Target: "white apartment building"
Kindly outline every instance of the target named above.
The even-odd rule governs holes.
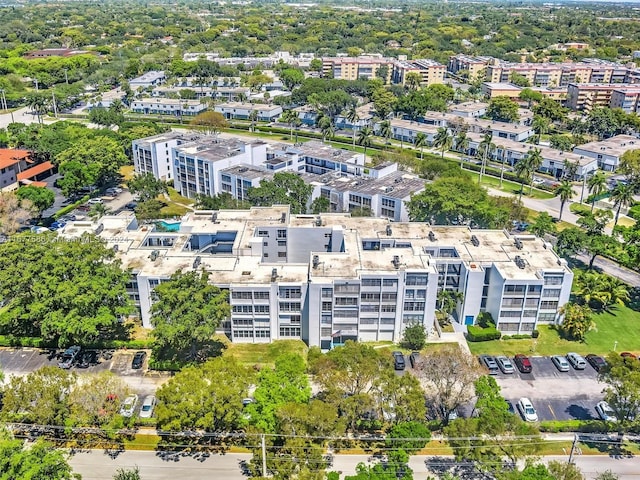
[[[149,71],[140,76],[133,79],[129,80],[129,85],[132,90],[138,90],[154,86],[160,85],[166,81],[166,76],[164,71]]]
[[[422,223],[390,223],[387,219],[353,218],[344,214],[290,215],[288,205],[247,210],[195,211],[183,216],[178,232],[164,232],[139,227],[132,213],[102,217],[97,223],[77,222],[68,224],[60,234],[68,239],[91,232],[104,239],[131,274],[128,290],[138,307],[143,326],[150,328],[150,311],[154,288],[177,271],[204,270],[211,272],[211,282],[230,293],[231,315],[222,327],[232,341],[261,343],[279,339],[299,339],[327,350],[348,340],[375,341],[399,341],[407,324],[420,323],[428,332],[433,329],[438,291],[446,288],[465,294],[454,315],[460,325],[474,325],[480,312],[489,312],[503,333],[531,333],[538,325],[561,322],[559,310],[569,299],[573,273],[544,241],[529,235],[513,236],[505,231],[432,226]]]
[[[278,105],[232,102],[228,103],[216,104],[214,110],[222,114],[226,119],[241,119],[245,120],[249,119],[251,112],[257,111],[257,121],[266,121],[271,122],[276,120],[283,112],[282,107]]]
[[[160,86],[153,89],[152,94],[153,97],[166,97],[170,95],[178,96],[182,90],[190,90],[194,92],[197,99],[208,98],[230,102],[237,101],[242,98],[246,99],[250,97],[251,92],[249,88],[236,86],[220,86],[216,87],[206,86],[192,86],[188,87],[178,86]]]
[[[630,135],[619,135],[600,141],[591,142],[574,147],[573,152],[577,154],[592,158],[596,160],[600,169],[607,171],[615,171],[619,164],[621,156],[627,151],[640,149],[640,139]]]
[[[192,132],[177,132],[173,131],[149,137],[135,140],[132,143],[132,148],[134,164],[134,169],[137,174],[144,174],[149,173],[153,174],[155,178],[166,181],[174,180],[173,159],[173,149],[183,144],[194,142],[202,136]]]
[[[134,100],[131,104],[131,108],[132,112],[146,115],[150,114],[161,115],[188,116],[194,116],[207,110],[207,106],[198,100],[189,100],[166,98],[143,98],[138,100]]]

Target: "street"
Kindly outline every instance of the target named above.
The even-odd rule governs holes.
[[[201,457],[196,458],[177,454],[164,456],[155,452],[137,451],[126,451],[112,458],[101,450],[94,450],[77,453],[72,456],[70,462],[75,472],[82,475],[83,480],[111,480],[116,469],[138,467],[142,478],[146,480],[173,480],[177,478],[187,478],[194,480],[222,478],[232,480],[248,478],[242,473],[241,463],[252,458],[249,454],[230,453],[223,455],[213,454],[207,458]],[[610,470],[618,475],[620,480],[633,480],[640,477],[640,462],[635,458],[630,457],[616,458],[602,455],[592,456],[576,455],[574,459],[577,466],[581,468],[587,480],[591,480],[604,471]],[[450,457],[437,457],[420,455],[411,457],[409,466],[414,470],[414,480],[426,480],[429,476],[446,468],[461,467]],[[371,457],[367,455],[335,455],[331,470],[343,473],[341,477],[354,474],[357,465],[362,462],[368,465]],[[546,462],[551,460],[567,461],[568,456],[549,456],[542,459]],[[435,471],[428,472],[428,464]]]

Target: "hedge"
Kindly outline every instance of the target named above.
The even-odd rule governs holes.
[[[53,216],[53,218],[57,219],[66,214],[74,210],[79,206],[83,204],[89,200],[91,196],[87,195],[86,195],[76,202],[60,209]]]
[[[501,338],[505,340],[510,339],[531,339],[532,337],[532,335],[526,334],[517,334],[513,335],[505,335],[501,337]]]
[[[597,433],[604,433],[612,431],[617,431],[616,425],[598,420],[555,420],[553,421],[544,421],[540,422],[539,427],[540,431],[549,433],[568,432]]]
[[[23,347],[46,348],[57,348],[58,346],[53,341],[39,337],[17,337],[9,335],[0,335],[0,347]],[[93,344],[85,345],[84,348],[91,349],[151,349],[152,345],[152,340],[130,340],[126,341],[120,340],[111,341],[97,342]]]
[[[467,326],[467,340],[473,342],[480,342],[501,339],[501,332],[494,327],[483,328],[476,326]]]
[[[170,371],[175,372],[179,371],[183,368],[190,365],[190,363],[168,360],[157,360],[152,357],[149,362],[149,370],[164,371]]]
[[[577,203],[572,203],[570,206],[570,211],[578,215],[583,216],[591,212],[591,207],[583,204]]]

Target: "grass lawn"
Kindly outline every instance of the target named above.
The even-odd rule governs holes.
[[[481,184],[482,185],[494,188],[510,194],[519,195],[521,184],[507,180],[503,180],[503,185],[501,189],[500,184],[500,178],[485,174],[483,177]],[[525,185],[523,197],[528,197],[539,199],[549,199],[555,197],[552,193],[534,188],[529,196],[529,187]],[[464,171],[472,175],[477,179],[480,174],[471,170],[464,169]]]
[[[308,348],[302,341],[296,340],[280,340],[269,343],[260,344],[238,343],[231,343],[225,338],[217,338],[221,341],[226,344],[227,348],[223,351],[223,356],[229,357],[233,357],[242,363],[253,365],[257,364],[264,365],[273,365],[276,358],[286,353],[295,353],[300,354],[305,360]]]
[[[195,203],[196,202],[192,199],[188,198],[181,195],[173,188],[169,187],[168,190],[168,194],[169,198],[172,202],[179,203],[185,205],[191,205]]]
[[[540,334],[539,339],[517,339],[497,340],[486,342],[468,342],[472,354],[504,354],[510,356],[520,353],[531,355],[544,355],[565,354],[572,351],[582,354],[594,353],[603,355],[612,351],[617,340],[617,352],[625,351],[640,352],[640,314],[628,307],[616,306],[611,311],[593,315],[596,327],[586,335],[585,342],[569,341],[561,338],[552,326],[543,325],[539,328]]]
[[[166,218],[177,217],[181,217],[186,214],[190,210],[186,207],[175,203],[171,203],[160,209],[161,217]]]
[[[157,435],[138,434],[131,440],[124,440],[124,448],[127,450],[154,450],[156,449],[161,438]]]
[[[636,221],[633,219],[622,215],[619,217],[618,224],[616,225],[628,227],[635,225]],[[614,221],[612,221],[607,224],[608,229],[609,228],[613,228],[614,224]]]

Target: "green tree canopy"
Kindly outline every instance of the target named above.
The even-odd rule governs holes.
[[[151,308],[151,321],[154,327],[153,333],[154,341],[154,354],[159,358],[178,360],[202,360],[206,357],[213,344],[212,339],[218,326],[230,313],[228,301],[228,293],[209,283],[209,272],[192,271],[184,273],[180,271],[172,275],[169,281],[163,282],[154,289],[154,294],[157,298]]]
[[[117,338],[124,334],[119,320],[131,312],[132,307],[125,287],[130,275],[121,269],[120,262],[114,259],[114,250],[106,248],[104,242],[93,236],[84,236],[80,241],[58,241],[53,234],[44,233],[36,237],[32,234],[23,234],[24,241],[0,243],[0,296],[7,304],[0,314],[0,331],[5,334],[33,336],[41,336],[62,346],[74,344],[91,344],[102,338]]]
[[[33,206],[37,209],[39,215],[41,216],[43,211],[53,206],[55,199],[54,192],[45,187],[26,186],[19,188],[16,192],[17,197],[23,200],[25,199],[30,201]]]
[[[138,194],[140,201],[144,202],[155,198],[159,195],[167,192],[167,184],[161,180],[156,178],[152,173],[137,174],[126,183],[131,193]]]
[[[635,358],[629,357],[622,357],[614,352],[607,356],[607,367],[601,370],[598,377],[600,381],[607,385],[604,390],[606,400],[613,410],[618,421],[619,428],[624,432],[638,423],[639,418],[640,406],[640,363]]]
[[[504,122],[513,122],[519,119],[518,108],[518,104],[506,96],[499,96],[490,100],[489,105],[487,108],[487,116],[493,120]]]
[[[291,207],[291,212],[295,214],[306,213],[309,200],[313,190],[313,186],[306,184],[302,178],[294,173],[285,172],[274,174],[273,179],[261,181],[260,186],[249,190],[248,195],[249,200],[253,205],[260,206],[270,206],[278,204],[284,205],[289,204]]]

